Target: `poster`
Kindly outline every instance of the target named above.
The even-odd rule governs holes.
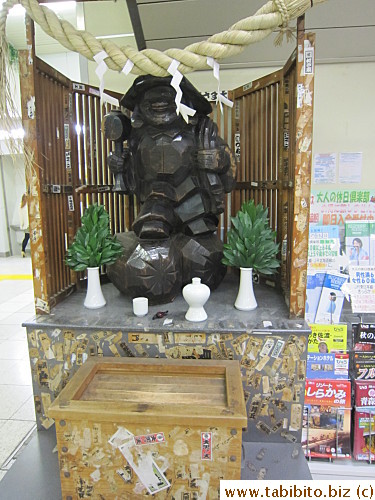
[[[362,165],[362,155],[361,151],[356,153],[339,153],[339,183],[361,183]]]
[[[314,155],[314,178],[313,182],[316,184],[336,184],[337,153],[320,153]]]
[[[354,313],[375,313],[375,266],[356,266],[350,265],[349,268],[350,286],[350,292],[352,311]]]
[[[358,221],[361,220],[375,220],[375,190],[361,189],[355,190],[339,189],[323,190],[312,190],[310,204],[310,224],[331,225],[344,225],[345,221],[352,220]]]

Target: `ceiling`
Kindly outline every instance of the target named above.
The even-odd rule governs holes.
[[[158,0],[137,0],[138,7],[147,47],[162,50],[172,47],[182,48],[197,41],[203,40],[211,35],[225,30],[237,21],[253,14],[267,1],[263,0]],[[316,32],[316,62],[351,62],[355,60],[375,60],[375,0],[329,0],[315,6],[306,13],[305,22],[306,30]],[[263,41],[249,46],[238,56],[222,61],[221,68],[238,68],[260,66],[278,66],[283,64],[291,52],[290,45],[285,43],[280,47],[274,47],[275,36],[271,35]]]
[[[77,27],[83,27],[96,36],[117,36],[112,40],[119,45],[131,45],[136,48],[136,40],[144,38],[146,47],[162,50],[174,47],[183,48],[190,44],[207,38],[211,35],[225,30],[237,21],[253,15],[267,0],[135,0],[99,1],[93,0],[82,3],[69,2],[62,10],[55,4],[59,15]],[[329,0],[315,6],[306,13],[305,22],[306,30],[316,32],[316,63],[352,62],[375,61],[375,0]],[[292,46],[284,42],[281,47],[274,47],[275,33],[264,40],[249,46],[238,56],[226,59],[221,62],[222,69],[227,69],[282,65],[290,55]],[[23,15],[14,13],[7,19],[7,38],[18,48],[25,48]],[[45,34],[37,26],[36,31],[37,55],[65,53],[65,48]],[[129,5],[132,15],[139,13],[139,21],[132,25],[131,17],[128,10]],[[134,36],[133,25],[137,29]]]

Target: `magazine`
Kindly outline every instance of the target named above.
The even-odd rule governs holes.
[[[350,434],[351,420],[351,385],[350,381],[333,380],[323,379],[325,380],[306,380],[306,388],[303,423],[302,434],[302,447],[306,456],[320,458],[351,458],[351,452]]]
[[[375,460],[375,381],[370,381],[366,382],[362,381],[355,381],[355,402],[354,431],[353,452],[355,460]]]
[[[371,221],[369,222],[370,232],[370,265],[374,266],[375,264],[375,221]]]
[[[308,260],[308,267],[309,271],[315,271],[340,270],[340,262],[338,258],[340,255],[340,248],[339,225],[311,225],[309,229]]]
[[[349,258],[350,264],[357,265],[369,265],[370,243],[370,226],[369,221],[346,221],[345,226],[345,238],[346,254]]]
[[[359,323],[353,326],[353,345],[354,351],[375,351],[375,324],[367,323]]]
[[[359,266],[357,265],[350,265],[349,270],[350,285],[349,288],[350,290],[352,313],[375,313],[375,265],[370,266],[366,265]]]
[[[375,380],[375,351],[360,351],[353,353],[352,362],[351,375],[354,380],[361,380],[365,381],[370,380]]]
[[[323,285],[324,279],[326,272],[308,272],[307,275],[306,296],[305,311],[305,320],[309,323],[314,323],[317,310]]]
[[[354,417],[354,429],[353,452],[354,459],[360,461],[375,461],[375,410],[367,409],[362,411],[356,409]]]
[[[308,352],[313,353],[318,352],[323,353],[342,352],[347,350],[347,324],[339,324],[335,325],[327,324],[310,324],[311,331],[308,342]]]
[[[307,353],[307,361],[306,378],[316,380],[321,379],[349,380],[349,354],[347,353],[339,354],[341,353]]]
[[[323,286],[317,311],[315,319],[315,323],[324,323],[329,324],[339,323],[342,309],[345,297],[341,289],[344,284],[348,281],[348,275],[339,272],[331,271],[325,275]]]
[[[375,381],[354,381],[355,397],[355,403],[356,409],[363,407],[371,407],[375,409]]]

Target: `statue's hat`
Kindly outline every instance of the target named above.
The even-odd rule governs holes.
[[[157,77],[150,75],[144,75],[135,79],[135,80],[132,86],[122,98],[120,102],[121,106],[133,111],[135,106],[139,101],[142,95],[148,90],[154,87],[161,86],[169,86],[173,77]],[[198,113],[208,115],[212,110],[211,105],[191,83],[183,76],[180,85],[182,92],[182,102],[196,110]]]

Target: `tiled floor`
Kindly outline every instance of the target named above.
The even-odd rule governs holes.
[[[25,440],[35,428],[35,417],[30,366],[27,345],[26,330],[22,326],[22,322],[32,317],[35,313],[34,304],[32,274],[30,257],[22,258],[10,257],[8,258],[0,258],[0,481],[12,464],[14,455]]]

